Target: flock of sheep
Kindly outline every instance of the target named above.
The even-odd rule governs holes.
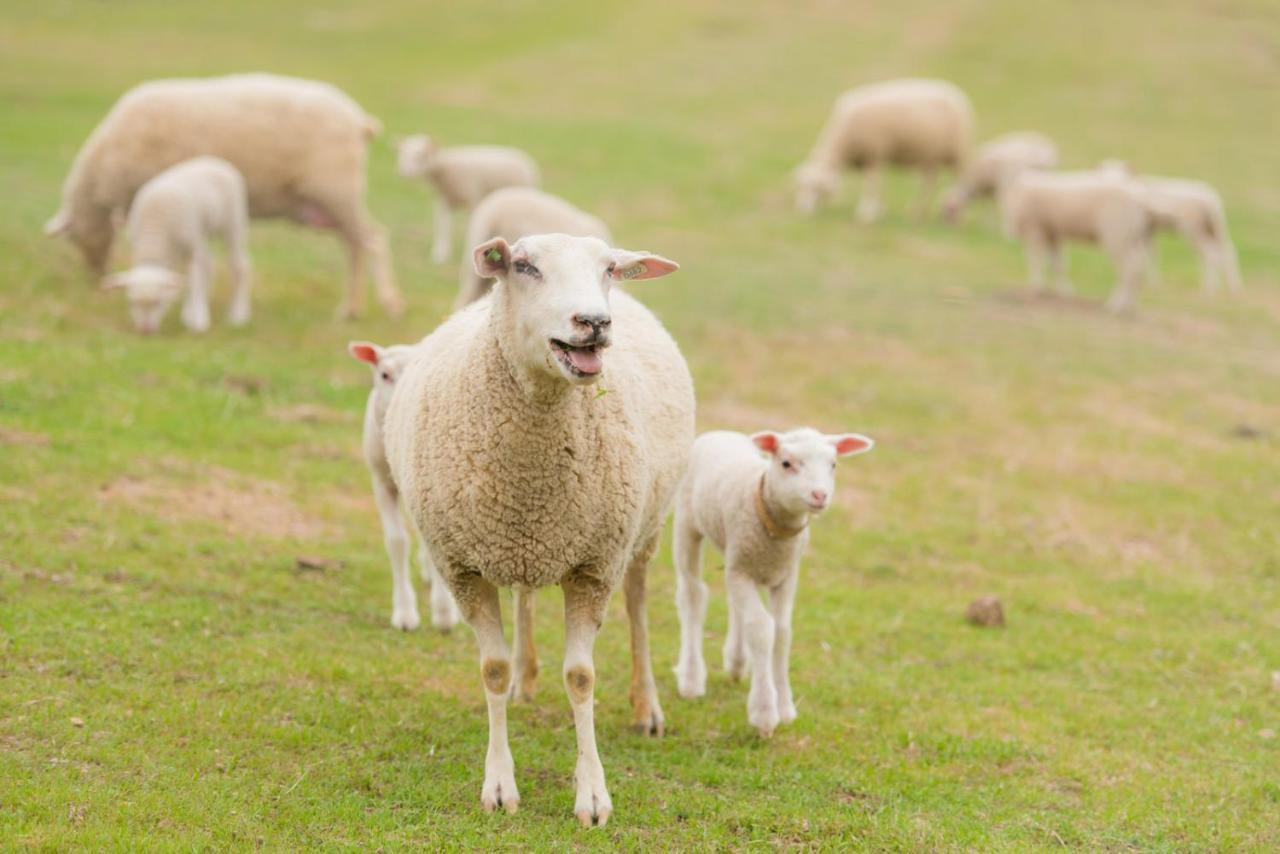
[[[633,720],[642,731],[659,736],[665,725],[650,661],[645,598],[647,569],[672,506],[681,640],[676,679],[682,697],[702,696],[707,682],[701,642],[708,594],[699,571],[702,542],[709,538],[725,557],[730,622],[722,660],[731,678],[749,675],[748,720],[764,737],[797,716],[787,668],[799,561],[808,541],[808,523],[832,502],[837,458],[867,452],[875,443],[858,433],[824,434],[808,428],[748,435],[717,430],[695,438],[695,397],[688,366],[664,326],[629,292],[629,285],[674,273],[678,264],[655,254],[617,249],[604,222],[539,189],[539,167],[520,150],[493,146],[441,148],[420,134],[398,144],[399,171],[432,184],[438,194],[433,259],[448,259],[455,211],[470,211],[456,312],[420,343],[390,346],[353,341],[349,352],[374,370],[362,438],[393,576],[392,626],[412,630],[420,624],[404,516],[413,521],[434,625],[447,629],[463,618],[476,634],[490,723],[481,805],[515,812],[519,797],[507,735],[507,703],[533,694],[538,665],[532,635],[534,589],[559,584],[565,597],[564,679],[577,731],[575,815],[586,825],[604,825],[613,810],[595,740],[593,645],[612,592],[622,585],[631,632]],[[125,94],[82,146],[64,188],[62,207],[45,229],[73,240],[97,275],[104,274],[118,222],[127,221],[133,266],[103,278],[105,287],[125,290],[137,329],[155,332],[169,306],[183,297],[182,322],[193,331],[209,327],[210,238],[227,242],[234,291],[229,321],[244,324],[250,316],[249,217],[277,216],[338,233],[351,262],[342,316],[361,309],[364,262],[371,259],[379,298],[390,313],[402,309],[384,233],[365,206],[366,147],[380,126],[341,91],[322,83],[259,74],[146,83]],[[918,169],[924,177],[919,212],[928,214],[939,170],[961,173],[944,206],[953,221],[976,196],[996,196],[1008,231],[1026,244],[1034,286],[1041,286],[1045,259],[1066,288],[1061,246],[1068,240],[1096,241],[1121,267],[1112,308],[1131,308],[1138,281],[1151,267],[1151,236],[1160,227],[1176,227],[1201,249],[1208,288],[1220,273],[1237,288],[1238,273],[1217,194],[1204,184],[1137,177],[1119,162],[1085,172],[1055,173],[1057,148],[1039,133],[1010,134],[970,154],[974,112],[961,90],[942,81],[902,80],[857,89],[840,98],[807,161],[796,172],[797,206],[809,212],[834,193],[846,168],[866,173],[858,213],[867,222],[880,213],[880,176],[887,166]],[[504,636],[498,591],[514,590],[514,650]]]

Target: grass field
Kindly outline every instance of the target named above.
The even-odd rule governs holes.
[[[1271,0],[854,2],[635,4],[609,1],[226,3],[4,3],[0,15],[0,694],[0,848],[505,847],[737,848],[1276,850],[1280,845],[1280,167],[1280,11]],[[224,325],[225,284],[211,334],[132,335],[123,302],[90,287],[70,246],[40,236],[74,152],[120,92],[144,78],[244,69],[290,72],[338,83],[395,132],[522,145],[542,162],[546,186],[606,218],[622,244],[679,259],[680,274],[636,287],[681,342],[699,386],[699,429],[812,426],[874,435],[877,451],[842,467],[838,505],[817,523],[799,594],[793,676],[801,718],[764,743],[746,726],[745,689],[713,671],[705,701],[680,701],[672,677],[678,638],[668,546],[650,572],[654,655],[670,734],[653,742],[628,730],[626,625],[619,596],[597,645],[599,739],[616,811],[607,829],[583,832],[572,819],[573,724],[559,676],[559,591],[543,592],[537,629],[545,673],[536,702],[512,708],[512,744],[523,801],[516,817],[479,811],[486,719],[471,632],[392,631],[388,569],[357,443],[368,372],[344,354],[348,338],[406,342],[428,332],[452,303],[457,270],[430,265],[427,192],[396,177],[386,138],[372,149],[371,205],[388,228],[411,309],[403,320],[333,321],[343,266],[336,240],[275,223],[255,223],[256,318],[244,331]],[[894,179],[883,225],[855,227],[850,196],[812,221],[792,214],[787,181],[842,87],[899,74],[947,76],[971,93],[983,137],[1028,126],[1055,136],[1070,166],[1119,155],[1147,172],[1205,177],[1224,192],[1248,287],[1237,299],[1202,296],[1190,250],[1162,239],[1163,286],[1145,292],[1139,316],[1120,321],[1099,311],[1113,272],[1095,252],[1070,256],[1082,301],[1032,301],[1021,296],[1023,262],[984,206],[958,230],[904,216],[915,185]],[[984,631],[964,623],[965,604],[986,593],[1004,600],[1008,628]],[[714,554],[707,656],[716,665],[726,617]],[[300,554],[341,563],[321,572],[295,569]]]

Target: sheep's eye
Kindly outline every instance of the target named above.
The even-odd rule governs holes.
[[[787,460],[782,461],[782,467],[785,469],[792,469],[792,463]]]
[[[521,259],[514,262],[513,268],[517,274],[524,275],[535,278],[540,278],[540,271],[532,264],[525,260]]]
[[[383,380],[390,382],[392,378],[391,374],[386,371],[382,371],[380,375]]]

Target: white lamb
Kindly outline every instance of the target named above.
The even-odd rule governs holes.
[[[230,163],[214,157],[196,157],[169,168],[145,184],[136,196],[128,216],[127,230],[132,250],[132,268],[104,278],[102,288],[125,290],[135,328],[145,334],[157,331],[170,305],[186,290],[182,318],[185,327],[202,333],[210,327],[209,295],[212,281],[211,238],[226,242],[233,295],[227,320],[233,325],[242,325],[250,319],[251,268],[248,251],[248,217],[244,179]]]
[[[416,134],[400,140],[397,145],[398,170],[403,177],[428,180],[436,190],[435,223],[432,256],[434,262],[440,264],[447,260],[450,252],[453,215],[458,211],[471,211],[489,194],[504,187],[519,186],[536,187],[540,182],[540,173],[534,158],[517,148],[500,146],[460,146],[441,148],[426,134]]]
[[[838,190],[842,170],[853,169],[866,173],[857,215],[863,223],[877,220],[881,209],[881,176],[886,165],[919,170],[923,174],[917,214],[923,218],[929,214],[939,169],[961,170],[965,165],[971,149],[974,119],[971,104],[965,93],[953,84],[941,80],[903,79],[859,87],[839,97],[807,161],[796,170],[796,205],[802,213],[812,213]]]
[[[966,206],[974,199],[995,197],[1003,184],[1025,169],[1047,170],[1056,168],[1059,161],[1058,149],[1054,142],[1043,134],[1031,130],[1006,134],[989,141],[980,147],[944,201],[944,214],[949,221],[958,223]]]
[[[386,415],[385,438],[390,468],[434,560],[477,639],[489,716],[489,742],[481,800],[483,808],[515,811],[519,798],[505,722],[513,659],[503,634],[498,587],[533,589],[560,584],[565,600],[565,656],[563,673],[577,732],[575,816],[585,825],[604,825],[613,811],[594,736],[594,670],[592,648],[612,591],[624,582],[632,640],[631,697],[636,724],[651,734],[662,733],[663,719],[650,664],[644,603],[646,565],[658,546],[663,519],[686,464],[694,427],[694,396],[689,371],[674,341],[651,312],[613,284],[665,276],[678,266],[658,256],[612,248],[599,239],[555,234],[522,238],[513,245],[498,237],[476,248],[473,259],[480,277],[497,279],[492,296],[456,313],[427,338],[403,377]]]
[[[706,668],[702,652],[703,627],[707,603],[707,586],[700,578],[700,552],[704,537],[711,540],[724,557],[729,608],[729,628],[723,650],[725,671],[736,681],[750,668],[751,684],[748,699],[748,720],[762,736],[769,737],[778,725],[797,718],[789,678],[792,614],[801,557],[809,540],[808,521],[828,506],[834,493],[836,457],[867,452],[875,442],[859,434],[826,435],[806,427],[785,433],[763,432],[751,435],[719,430],[698,436],[691,452],[689,470],[677,494],[673,551],[677,580],[676,603],[681,625],[681,652],[676,670],[679,694],[689,699],[705,694]],[[769,606],[762,604],[759,591],[768,593]]]
[[[561,198],[534,188],[511,187],[496,191],[483,199],[471,214],[466,233],[466,246],[474,247],[495,237],[501,237],[511,243],[523,237],[540,234],[559,233],[583,237],[596,237],[607,243],[613,242],[610,231],[601,220],[579,209]],[[481,275],[471,263],[463,263],[460,277],[460,287],[454,308],[460,308],[483,297],[493,282]]]
[[[409,543],[402,515],[399,492],[393,480],[387,461],[383,437],[383,424],[397,381],[416,352],[415,345],[398,345],[383,347],[364,341],[353,341],[348,344],[350,355],[372,367],[373,387],[367,401],[363,430],[362,451],[371,475],[375,500],[382,523],[385,545],[391,565],[393,592],[392,626],[406,631],[415,629],[421,624],[408,560]],[[457,623],[459,616],[453,599],[431,560],[425,545],[419,535],[418,550],[423,579],[430,583],[432,623],[437,629],[447,631]]]
[[[78,246],[95,277],[105,270],[114,236],[113,217],[129,208],[137,190],[151,178],[176,163],[201,155],[219,156],[234,165],[245,178],[251,217],[288,217],[304,225],[337,231],[346,245],[350,264],[347,297],[339,313],[354,316],[363,306],[363,264],[366,253],[373,257],[379,300],[390,313],[399,313],[404,305],[394,278],[384,230],[371,218],[365,205],[367,147],[381,126],[338,88],[320,82],[267,74],[239,74],[213,78],[159,80],[141,84],[124,94],[83,144],[64,183],[61,209],[45,225],[46,234],[64,236]]]

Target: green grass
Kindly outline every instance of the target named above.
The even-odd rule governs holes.
[[[1280,841],[1280,544],[1280,175],[1277,164],[1280,16],[1271,0],[1172,0],[1163,4],[980,2],[746,4],[716,0],[645,6],[614,2],[228,3],[6,3],[0,14],[0,741],[0,845],[33,848],[502,847],[1001,849],[1272,849]],[[678,648],[668,548],[651,571],[653,650],[671,733],[653,742],[628,731],[626,626],[617,600],[597,646],[599,741],[617,813],[606,830],[581,831],[572,818],[573,732],[559,673],[558,593],[541,596],[538,633],[545,673],[537,701],[512,710],[512,743],[523,801],[516,817],[479,811],[486,717],[471,633],[392,632],[388,573],[357,442],[368,373],[344,354],[348,338],[407,342],[428,331],[452,302],[456,271],[430,265],[426,192],[395,177],[387,141],[374,144],[370,199],[391,235],[411,311],[402,321],[333,322],[343,267],[336,241],[278,224],[255,224],[256,314],[250,329],[230,330],[218,315],[210,335],[133,336],[122,301],[89,287],[69,246],[40,236],[73,153],[121,90],[144,78],[254,68],[310,75],[339,83],[395,132],[522,145],[543,163],[547,187],[606,217],[622,244],[679,259],[680,274],[638,287],[684,347],[699,388],[700,429],[813,426],[868,432],[878,449],[842,468],[838,506],[817,524],[798,599],[793,673],[801,718],[764,743],[745,724],[745,690],[713,672],[705,701],[680,701],[670,671]],[[1224,192],[1248,284],[1238,299],[1203,297],[1189,250],[1167,238],[1160,249],[1165,282],[1130,321],[1081,305],[1020,299],[1023,263],[984,207],[960,230],[909,220],[910,180],[890,181],[890,217],[874,229],[853,226],[851,200],[803,222],[791,213],[787,181],[842,87],[904,73],[948,76],[971,92],[983,136],[1028,126],[1054,135],[1072,166],[1120,155],[1147,172],[1203,176]],[[1079,249],[1070,258],[1082,296],[1100,302],[1113,274],[1096,253]],[[993,632],[964,624],[965,604],[988,592],[1004,600],[1009,627]],[[716,557],[707,652],[714,666],[726,622]],[[302,553],[343,561],[341,570],[297,572]]]

